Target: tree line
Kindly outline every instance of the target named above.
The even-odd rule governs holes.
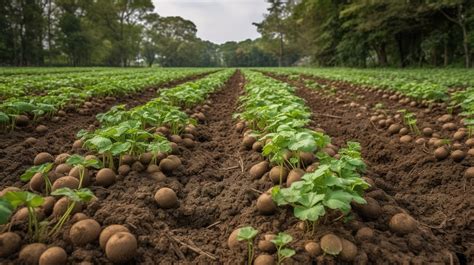
[[[264,20],[256,25],[268,50],[277,58],[280,65],[291,65],[305,60],[313,64],[323,66],[354,66],[358,67],[375,66],[395,66],[399,67],[414,66],[446,66],[450,65],[472,67],[474,35],[474,1],[470,0],[350,0],[267,0],[270,6]]]
[[[62,65],[81,66],[102,65],[106,66],[157,65],[168,67],[197,66],[279,66],[304,65],[369,67],[374,66],[416,67],[423,66],[461,66],[472,67],[474,35],[474,0],[411,0],[407,1],[367,0],[267,0],[269,6],[262,20],[254,24],[261,35],[259,39],[225,43],[220,45],[198,38],[196,24],[181,17],[164,17],[154,12],[155,8],[151,0],[0,0],[0,65],[23,66],[49,66]]]

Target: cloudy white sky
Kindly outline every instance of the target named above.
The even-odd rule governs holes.
[[[265,0],[153,0],[155,7],[155,11],[162,16],[179,16],[192,21],[196,24],[198,31],[197,35],[202,39],[211,41],[219,44],[228,41],[241,41],[249,38],[253,39],[259,36],[252,22],[260,22],[263,18],[267,5]]]

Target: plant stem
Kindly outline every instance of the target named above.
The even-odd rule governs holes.
[[[66,211],[56,224],[48,235],[49,236],[56,234],[61,228],[68,218],[75,206],[76,202],[72,201],[74,202],[70,203]]]

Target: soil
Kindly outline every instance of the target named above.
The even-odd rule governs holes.
[[[54,155],[70,151],[78,131],[82,129],[86,129],[91,125],[96,124],[96,114],[106,111],[112,107],[119,104],[125,104],[129,107],[133,107],[144,103],[157,96],[156,92],[160,89],[172,87],[183,83],[201,78],[208,74],[201,74],[170,82],[157,87],[153,87],[145,89],[139,93],[121,97],[115,101],[106,100],[101,98],[90,100],[95,105],[84,114],[81,114],[74,109],[68,112],[65,117],[61,117],[59,121],[44,120],[40,123],[48,127],[47,132],[43,134],[35,132],[35,127],[32,125],[10,132],[0,134],[0,179],[5,186],[20,185],[18,178],[28,167],[32,166],[35,155],[41,152],[47,152]],[[30,146],[23,141],[29,137],[33,137],[37,139],[37,143],[32,146]]]
[[[388,222],[395,213],[408,212],[424,222],[413,208],[419,205],[397,196],[398,184],[388,179],[399,177],[398,171],[388,177],[381,174],[396,156],[391,153],[391,149],[385,150],[386,142],[374,140],[373,146],[363,142],[364,155],[367,159],[369,169],[368,176],[376,180],[376,185],[367,196],[374,198],[382,208],[380,216],[374,220],[363,217],[358,211],[354,211],[352,221],[343,222],[337,213],[330,213],[318,225],[314,234],[301,230],[290,208],[279,208],[276,214],[268,216],[260,215],[256,209],[256,200],[261,192],[268,190],[272,185],[267,176],[257,180],[252,179],[247,171],[262,159],[261,155],[253,151],[244,150],[241,145],[243,135],[235,130],[236,121],[231,116],[237,111],[238,97],[242,92],[245,81],[240,72],[236,72],[223,88],[209,96],[211,109],[205,112],[206,122],[198,125],[198,134],[195,147],[190,149],[180,146],[179,156],[184,164],[160,183],[145,172],[132,172],[108,188],[91,187],[98,199],[88,204],[83,212],[98,221],[104,227],[111,224],[124,224],[137,237],[139,246],[137,255],[131,264],[246,264],[246,250],[233,251],[228,248],[227,239],[234,229],[250,225],[260,231],[257,240],[269,233],[287,232],[294,238],[290,246],[298,253],[284,264],[310,264],[314,262],[304,250],[305,243],[310,240],[318,241],[324,234],[333,233],[356,244],[358,249],[356,260],[347,264],[456,264],[464,262],[448,249],[453,245],[440,235],[438,231],[421,224],[416,231],[404,236],[396,235],[389,230]],[[65,239],[51,238],[48,243],[63,247],[67,251],[70,264],[86,261],[95,264],[109,264],[98,242],[82,247],[74,247]],[[339,146],[344,140],[345,134],[352,136],[365,129],[362,121],[349,128],[344,122],[317,118],[317,122],[327,125],[327,130]],[[172,188],[178,195],[179,204],[178,208],[165,210],[158,207],[153,198],[155,192],[162,187]],[[317,113],[325,106],[324,112],[340,116],[335,107],[326,105],[303,88],[297,93],[308,100],[308,104]],[[317,257],[318,264],[346,264],[341,259],[327,255]],[[355,238],[356,232],[362,227],[370,227],[374,232],[374,236],[367,239]],[[1,264],[15,264],[16,255],[7,260],[0,259]],[[436,201],[431,201],[431,208],[445,206]],[[455,224],[448,220],[442,230],[449,234],[446,228]],[[426,188],[420,188],[425,190],[425,194],[416,194],[425,202]],[[409,147],[392,150],[406,153]],[[415,182],[422,181],[418,185],[423,186],[422,178],[416,177]],[[398,166],[392,165],[395,170],[401,170]],[[256,255],[262,254],[261,250],[256,250]],[[407,191],[401,195],[412,195]],[[412,176],[422,174],[417,171]],[[67,225],[63,231],[69,231]]]
[[[323,97],[300,83],[290,81],[279,76],[279,80],[288,82],[298,87],[297,94],[306,100],[313,113],[314,128],[323,128],[332,138],[333,143],[340,146],[351,140],[361,143],[363,156],[368,165],[367,175],[375,180],[377,184],[396,199],[397,203],[408,211],[427,228],[431,229],[438,238],[443,241],[450,250],[455,252],[461,263],[471,265],[474,259],[474,181],[463,176],[465,170],[474,165],[474,157],[468,157],[460,163],[456,163],[449,158],[438,162],[432,154],[433,149],[428,153],[422,148],[414,143],[403,144],[398,141],[398,137],[390,136],[386,131],[376,127],[370,122],[368,114],[357,119],[358,110],[353,110],[343,105],[353,101],[371,106],[381,101],[391,108],[399,108],[393,101],[382,99],[373,94],[367,93],[362,101],[342,96],[344,100],[339,102]],[[355,91],[346,85],[336,86],[341,91]],[[410,111],[421,113],[421,109],[411,107]],[[430,114],[422,120],[428,121],[429,117],[437,117]],[[435,113],[442,116],[442,110],[437,109]]]

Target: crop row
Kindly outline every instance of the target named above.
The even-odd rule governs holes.
[[[251,167],[250,172],[251,177],[255,179],[262,178],[268,171],[268,176],[275,186],[259,196],[256,206],[261,214],[268,215],[276,213],[278,206],[288,206],[292,208],[294,216],[305,223],[306,231],[313,233],[322,217],[331,211],[340,212],[346,215],[350,213],[352,203],[365,204],[364,192],[369,186],[360,175],[365,169],[365,165],[361,157],[359,144],[354,142],[348,142],[347,147],[338,149],[330,143],[330,137],[323,133],[305,128],[310,122],[311,112],[302,99],[294,95],[294,89],[288,85],[265,76],[257,72],[245,71],[247,83],[245,87],[246,94],[240,98],[240,113],[234,115],[241,120],[237,125],[238,130],[246,129],[244,133],[243,144],[246,148],[260,152],[267,159]],[[294,255],[295,251],[282,247],[291,241],[291,236],[281,233],[272,241],[278,248],[278,265],[283,260]],[[247,227],[237,229],[230,235],[228,244],[231,248],[236,245],[235,240],[249,240],[249,234],[255,236],[257,232]],[[332,249],[327,247],[328,240],[323,240],[322,250],[331,255],[338,255],[343,249]],[[332,239],[340,243],[340,239],[333,235]],[[351,246],[355,245],[349,242]]]
[[[137,238],[123,225],[112,225],[102,229],[99,223],[80,212],[85,203],[96,199],[92,191],[86,187],[92,183],[97,186],[109,187],[117,181],[116,171],[122,176],[127,175],[130,170],[141,171],[145,169],[156,178],[165,178],[164,173],[169,173],[182,164],[180,158],[171,154],[176,152],[178,143],[190,147],[194,146],[195,121],[179,108],[188,108],[204,101],[207,95],[222,86],[233,72],[229,70],[217,72],[199,80],[186,83],[176,87],[143,105],[127,110],[122,106],[118,106],[105,113],[96,115],[102,126],[94,131],[81,131],[74,145],[77,152],[87,150],[90,154],[84,157],[78,154],[61,154],[55,157],[47,153],[40,153],[35,157],[34,165],[21,176],[22,181],[28,181],[29,192],[13,187],[5,188],[0,195],[0,224],[8,224],[9,229],[22,227],[17,225],[26,221],[28,229],[27,240],[31,242],[47,242],[61,235],[62,228],[70,219],[73,223],[68,234],[69,240],[76,246],[83,246],[98,239],[109,260],[113,262],[122,263],[134,257],[137,249]],[[48,248],[42,243],[33,243],[23,247],[19,254],[19,259],[28,264],[52,264],[50,258],[55,262],[66,263],[67,255],[64,249],[57,247]],[[0,258],[7,257],[18,250],[22,240],[17,232],[8,232],[1,235],[0,241],[8,244],[0,253]],[[163,188],[156,193],[155,198],[159,207],[165,208],[174,207],[176,196],[171,189]],[[200,101],[194,98],[177,103],[171,100],[183,91],[200,95]],[[197,112],[194,116],[198,119],[204,118],[202,113]],[[114,167],[117,162],[120,167]],[[184,109],[191,113],[191,109]]]
[[[26,123],[32,118],[34,122],[39,116],[50,116],[59,110],[69,107],[74,107],[80,105],[92,97],[105,96],[122,96],[128,94],[137,92],[151,86],[156,86],[167,82],[203,72],[203,70],[174,70],[170,71],[149,71],[129,72],[128,74],[108,77],[106,76],[98,76],[91,78],[95,83],[90,85],[74,87],[64,86],[48,91],[45,95],[37,96],[33,95],[9,98],[0,104],[0,126],[14,128],[17,122]]]

